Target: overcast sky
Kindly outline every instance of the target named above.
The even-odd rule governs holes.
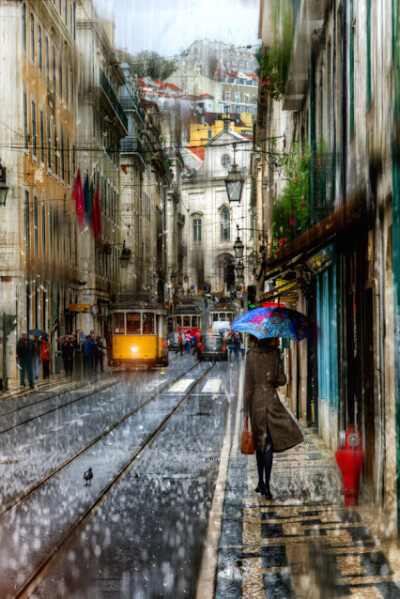
[[[100,16],[113,18],[116,25],[115,40],[117,46],[128,51],[135,52],[146,49],[153,50],[166,57],[174,55],[187,48],[194,40],[206,38],[213,40],[220,40],[238,45],[257,44],[259,0],[94,0]]]

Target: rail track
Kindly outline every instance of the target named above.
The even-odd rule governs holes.
[[[112,479],[79,515],[72,524],[36,566],[15,594],[10,596],[21,598],[30,596],[51,569],[61,552],[65,550],[76,534],[91,518],[107,498],[128,473],[178,410],[213,367],[213,364],[192,382],[182,398],[162,419],[158,425],[146,438],[140,446],[118,470],[113,476]],[[149,397],[109,426],[98,435],[28,488],[10,501],[0,509],[0,523],[13,508],[17,509],[22,508],[25,500],[39,491],[67,466],[94,447],[105,437],[109,435],[130,418],[171,387],[199,365],[195,364],[184,372],[165,384]],[[15,511],[10,516],[15,517]]]

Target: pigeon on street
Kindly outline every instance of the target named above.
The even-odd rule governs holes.
[[[83,477],[85,479],[86,483],[85,483],[86,485],[90,484],[90,482],[93,477],[93,474],[91,466],[84,474]]]

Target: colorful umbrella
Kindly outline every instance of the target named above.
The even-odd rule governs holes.
[[[275,337],[280,337],[297,341],[314,336],[316,332],[316,328],[306,315],[291,309],[280,307],[273,308],[264,307],[251,310],[245,313],[232,323],[231,328],[234,331],[240,331],[250,333],[259,339]]]

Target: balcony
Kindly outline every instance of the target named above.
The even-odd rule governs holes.
[[[122,107],[125,111],[132,111],[136,112],[141,120],[143,125],[145,124],[146,115],[144,110],[141,105],[139,101],[132,97],[124,96],[120,98],[120,102]]]
[[[146,151],[138,138],[130,136],[127,136],[121,140],[121,154],[134,154],[138,155],[142,162],[145,167],[146,164]]]
[[[123,110],[121,105],[118,100],[107,78],[100,68],[100,84],[107,98],[118,117],[121,123],[127,132],[128,128],[128,120],[126,115]]]

